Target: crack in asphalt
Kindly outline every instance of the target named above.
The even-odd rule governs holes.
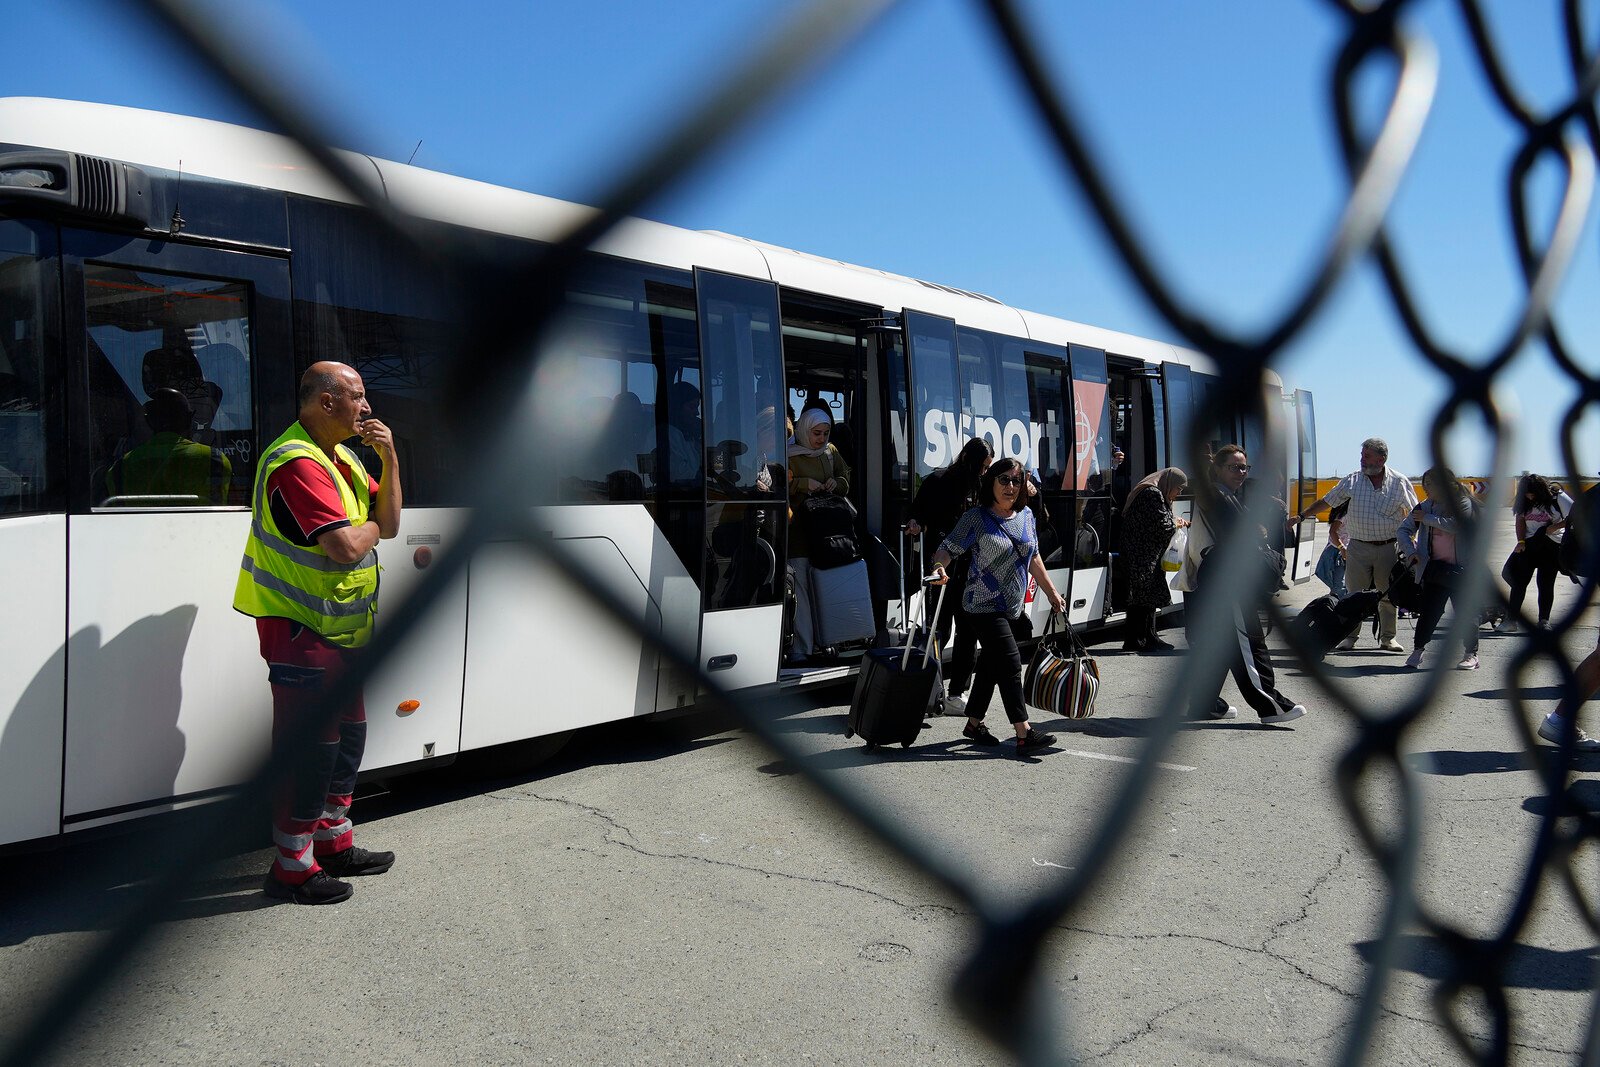
[[[879,891],[839,880],[814,877],[687,853],[651,851],[633,842],[634,832],[609,812],[577,801],[518,789],[510,793],[486,793],[490,799],[509,801],[531,800],[563,806],[594,817],[606,825],[605,842],[649,858],[686,860],[810,884],[828,886],[860,893],[912,913],[934,911],[953,917],[973,918],[973,912],[950,905],[906,902]],[[1107,939],[1134,941],[1180,940],[1205,943],[1246,954],[1264,956],[1293,971],[1296,975],[1347,1000],[1359,1001],[1360,995],[1314,974],[1269,946],[1292,927],[1308,919],[1318,894],[1337,874],[1353,851],[1346,847],[1304,893],[1300,913],[1274,924],[1260,946],[1245,945],[1203,935],[1177,932],[1150,934],[1116,933],[1060,923],[1053,929]],[[1084,1062],[1101,1059],[1155,1032],[1159,1020],[1212,996],[1208,994],[1174,1004],[1150,1018],[1140,1029],[1121,1039],[1108,1048],[1090,1055]],[[1446,1027],[1438,1020],[1379,1005],[1379,1010],[1388,1017],[1425,1025],[1443,1033]],[[1571,1048],[1555,1048],[1512,1040],[1510,1046],[1525,1050],[1569,1054],[1578,1050]],[[1470,1034],[1482,1040],[1486,1035]],[[592,849],[579,849],[597,855]]]
[[[970,912],[953,906],[933,903],[908,903],[876,890],[839,880],[815,877],[686,853],[653,851],[616,835],[626,835],[630,840],[634,836],[632,831],[613,816],[602,810],[567,798],[548,796],[527,791],[517,791],[513,796],[489,794],[491,798],[507,800],[530,799],[557,804],[579,810],[600,820],[609,828],[604,836],[607,842],[640,855],[654,858],[686,860],[810,884],[830,886],[864,894],[910,912],[929,911],[943,912],[952,916],[971,916]]]
[[[1118,1040],[1102,1050],[1086,1056],[1081,1062],[1087,1063],[1097,1061],[1123,1049],[1147,1036],[1154,1034],[1161,1020],[1170,1015],[1185,1008],[1209,999],[1210,995],[1202,995],[1173,1005],[1148,1019],[1140,1029]]]

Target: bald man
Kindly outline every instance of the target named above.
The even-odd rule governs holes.
[[[252,501],[253,521],[235,593],[234,608],[256,618],[262,656],[268,664],[273,703],[275,747],[307,716],[323,711],[316,744],[292,757],[292,771],[275,805],[273,836],[277,854],[262,888],[269,897],[301,904],[333,904],[347,899],[354,890],[342,877],[383,874],[394,862],[393,852],[371,852],[354,845],[349,809],[366,738],[366,717],[360,693],[330,716],[318,706],[347,668],[351,654],[370,640],[378,584],[377,542],[398,534],[402,505],[399,467],[392,431],[372,416],[360,374],[345,364],[321,361],[309,368],[300,382],[298,420],[265,450],[258,467]],[[377,452],[383,470],[374,481],[346,442],[354,437]]]

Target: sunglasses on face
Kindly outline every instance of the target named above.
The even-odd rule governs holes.
[[[1019,487],[1022,483],[1021,479],[1013,476],[999,476],[996,480],[998,484],[1009,487]]]
[[[1252,468],[1248,465],[1239,465],[1235,464],[1229,466],[1227,469],[1235,472],[1246,473]]]

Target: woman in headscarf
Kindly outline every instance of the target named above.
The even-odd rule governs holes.
[[[826,408],[812,407],[801,412],[787,445],[790,508],[795,517],[800,514],[802,500],[814,494],[848,495],[850,470],[830,439],[834,422]],[[793,639],[790,648],[790,662],[800,663],[816,651],[810,552],[804,524],[796,518],[789,523],[788,556],[795,575],[796,608]]]
[[[1160,566],[1161,558],[1175,530],[1188,524],[1186,520],[1175,518],[1172,506],[1187,485],[1187,476],[1180,468],[1170,467],[1156,471],[1135,484],[1124,503],[1122,524],[1122,553],[1129,585],[1123,651],[1147,652],[1175,647],[1159,638],[1156,628],[1156,611],[1172,602],[1166,573]]]

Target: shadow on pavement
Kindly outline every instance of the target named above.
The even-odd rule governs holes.
[[[1558,685],[1522,687],[1519,691],[1524,699],[1530,701],[1558,701],[1563,693],[1562,687]],[[1461,695],[1472,698],[1496,701],[1505,701],[1511,697],[1513,690],[1506,688],[1497,688],[1467,692]]]
[[[1585,992],[1591,990],[1596,963],[1600,958],[1600,947],[1592,946],[1561,951],[1518,944],[1513,946],[1499,973],[1507,987],[1556,991]],[[1457,967],[1452,957],[1438,940],[1425,934],[1403,935],[1399,940],[1399,954],[1396,966],[1433,981],[1441,981],[1458,975]],[[1375,942],[1368,941],[1356,943],[1356,950],[1370,965],[1375,959]]]
[[[1536,769],[1536,765],[1525,752],[1439,750],[1414,752],[1404,755],[1404,762],[1412,770],[1418,773],[1451,777]]]

